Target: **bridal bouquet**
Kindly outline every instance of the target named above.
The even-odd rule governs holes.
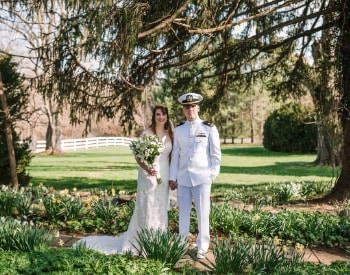
[[[159,156],[161,152],[163,145],[160,141],[158,137],[153,135],[144,135],[138,139],[131,142],[130,147],[135,157],[145,162],[150,166],[154,168],[154,162],[157,156]],[[158,185],[162,183],[160,175],[158,170],[158,172],[156,176]]]

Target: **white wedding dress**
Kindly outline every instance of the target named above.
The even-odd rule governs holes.
[[[168,222],[169,196],[169,189],[168,185],[169,175],[169,161],[172,145],[170,138],[166,136],[162,141],[164,145],[162,152],[155,160],[155,166],[160,173],[162,183],[158,184],[155,176],[151,176],[144,170],[140,167],[138,171],[137,192],[135,207],[131,220],[128,226],[128,230],[118,236],[91,236],[83,238],[73,245],[75,246],[85,243],[85,247],[96,250],[108,255],[111,254],[122,254],[131,251],[132,254],[138,254],[137,232],[145,228],[167,230]]]

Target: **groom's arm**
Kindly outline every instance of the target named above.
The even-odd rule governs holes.
[[[179,165],[180,150],[178,136],[178,129],[175,128],[174,131],[174,140],[172,152],[171,157],[170,169],[169,184],[171,181],[176,183]]]
[[[213,179],[213,181],[218,174],[219,174],[220,170],[221,158],[221,154],[220,141],[219,134],[217,129],[214,125],[211,129],[209,137],[209,149],[211,165],[210,169]]]

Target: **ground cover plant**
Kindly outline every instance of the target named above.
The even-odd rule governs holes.
[[[30,252],[42,249],[48,247],[49,244],[53,237],[48,230],[38,227],[31,223],[26,222],[22,222],[11,218],[0,217],[0,250],[12,250]]]
[[[235,239],[221,240],[217,241],[214,246],[215,263],[212,263],[211,269],[214,273],[221,274],[241,274],[245,273],[262,274],[270,274],[274,271],[279,269],[282,267],[291,267],[302,263],[304,253],[300,245],[295,248],[280,245],[270,239],[265,239],[256,243],[256,240],[245,238],[233,238]]]
[[[350,240],[350,221],[348,217],[330,213],[295,211],[283,209],[273,213],[257,207],[250,210],[235,208],[226,203],[222,203],[213,201],[210,217],[211,230],[213,234],[222,234],[226,236],[233,234],[245,234],[259,238],[276,236],[283,240],[310,246],[347,247]],[[100,192],[102,196],[94,195],[83,198],[79,197],[79,192],[66,190],[58,191],[51,189],[38,198],[33,197],[26,217],[19,211],[3,211],[2,216],[15,218],[34,223],[39,226],[53,230],[63,230],[71,232],[93,232],[115,234],[125,231],[135,204],[131,201],[125,204],[117,205],[112,202],[111,195],[106,196],[106,192]],[[34,186],[28,189],[24,188],[18,192],[8,188],[2,188],[0,192],[0,198],[17,197],[17,193],[22,194],[35,190]],[[169,213],[170,230],[178,232],[178,209],[172,209]],[[196,233],[197,225],[194,209],[191,214],[191,232]],[[348,209],[348,202],[343,206],[344,210]]]
[[[302,212],[285,210],[275,213],[259,210],[253,211],[249,211],[238,209],[225,205],[213,205],[210,217],[212,231],[217,233],[230,234],[247,234],[259,238],[266,236],[271,237],[277,236],[284,241],[289,241],[311,246],[339,246],[348,247],[350,240],[350,218],[331,214],[314,212]]]
[[[335,264],[329,267],[321,265],[317,266],[285,259],[281,250],[284,246],[293,247],[299,246],[312,247],[338,247],[348,252],[350,239],[350,221],[346,213],[350,208],[347,202],[333,207],[338,210],[330,213],[288,210],[288,203],[298,200],[302,201],[326,194],[332,186],[332,177],[335,172],[331,169],[314,167],[309,164],[313,156],[269,152],[260,147],[223,147],[223,158],[222,173],[213,187],[211,219],[211,234],[220,238],[213,247],[216,254],[236,268],[236,274],[261,274],[267,271],[271,274],[304,274],[303,269],[321,273],[331,271],[337,272],[349,270],[349,266],[345,264]],[[31,227],[59,237],[59,232],[98,234],[118,234],[126,230],[134,207],[134,200],[125,201],[125,195],[132,195],[136,190],[137,167],[128,148],[123,148],[110,152],[110,148],[53,156],[39,156],[33,159],[33,163],[30,169],[33,173],[33,185],[21,189],[17,192],[7,187],[0,187],[0,214],[3,220],[17,219],[19,224],[26,224]],[[127,256],[118,260],[111,260],[81,247],[82,254],[73,260],[67,258],[77,251],[60,248],[46,248],[52,244],[47,240],[32,246],[30,249],[23,246],[27,238],[18,238],[17,251],[34,251],[39,259],[43,257],[42,251],[47,251],[50,259],[45,263],[35,262],[24,252],[0,252],[0,261],[5,258],[14,262],[18,260],[19,269],[14,271],[24,273],[25,267],[31,266],[39,274],[45,272],[68,273],[75,269],[77,273],[100,273],[114,271],[119,269],[110,267],[111,263],[127,261],[131,266],[160,264],[157,272],[171,273],[175,270],[189,274],[197,273],[190,267],[176,268],[176,263],[182,254],[166,253],[183,250],[158,249],[162,247],[179,247],[180,243],[176,241],[178,229],[178,209],[172,209],[169,213],[169,231],[165,235],[161,233],[148,235],[140,240],[146,260]],[[196,211],[192,210],[190,230],[193,234],[197,233]],[[218,263],[210,268],[217,273],[223,273],[223,263]],[[232,242],[230,238],[243,240],[241,244]],[[248,244],[252,239],[256,242],[255,249]],[[61,267],[61,261],[68,261],[67,267]],[[0,231],[3,240],[7,238],[4,231]],[[275,264],[274,259],[278,259],[285,264]],[[3,274],[9,273],[5,265]],[[93,262],[92,257],[97,257],[99,261]],[[269,238],[274,244],[266,242]],[[58,165],[57,170],[50,168]]]
[[[151,275],[158,274],[170,274],[172,273],[159,262],[151,260],[145,260],[138,258],[133,258],[126,256],[106,256],[96,252],[80,248],[78,249],[55,248],[38,251],[32,253],[18,252],[0,252],[0,273],[3,274],[147,274]]]
[[[150,259],[158,260],[162,262],[167,266],[173,268],[180,259],[185,255],[187,248],[187,243],[183,241],[180,235],[176,233],[171,232],[167,232],[160,230],[144,229],[138,233],[137,241],[139,249],[139,254],[144,257]]]
[[[333,181],[291,181],[293,182],[272,183],[268,183],[256,185],[242,186],[232,187],[231,190],[220,188],[213,192],[213,198],[215,201],[228,202],[241,202],[245,204],[251,204],[258,208],[264,206],[275,206],[279,204],[283,204],[294,201],[306,201],[315,198],[322,197],[330,191],[333,185]]]

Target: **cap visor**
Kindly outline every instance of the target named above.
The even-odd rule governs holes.
[[[191,102],[183,102],[180,104],[185,105],[195,105],[199,103],[201,101],[193,101]]]

